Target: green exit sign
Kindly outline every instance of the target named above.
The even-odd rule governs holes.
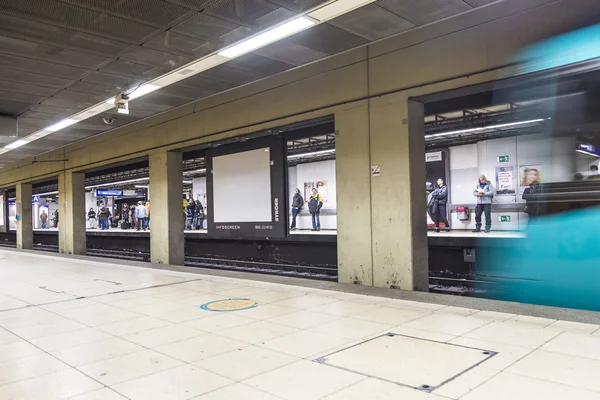
[[[497,158],[497,162],[500,163],[505,163],[509,162],[509,156],[507,155],[503,155],[505,156],[498,156]]]
[[[510,223],[511,221],[511,216],[509,215],[501,215],[503,216],[499,216],[499,222],[505,222]]]

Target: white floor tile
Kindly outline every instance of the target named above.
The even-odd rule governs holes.
[[[426,316],[429,315],[429,312],[416,310],[408,310],[392,307],[381,307],[379,308],[362,313],[353,315],[353,318],[361,319],[391,325],[401,325]]]
[[[175,342],[201,336],[208,334],[189,327],[178,325],[171,325],[164,327],[150,330],[130,335],[124,336],[124,339],[148,348],[153,348]]]
[[[300,309],[305,309],[312,308],[328,304],[334,303],[340,300],[329,297],[319,296],[309,294],[309,295],[300,296],[276,302],[275,305]]]
[[[116,385],[112,388],[122,394],[131,400],[187,400],[232,384],[234,382],[218,375],[212,373],[200,368],[189,365],[179,367],[164,371],[158,373]]]
[[[600,360],[600,337],[590,336],[592,335],[565,332],[543,345],[540,349],[542,350],[576,356],[583,357],[592,358]]]
[[[374,310],[379,307],[377,305],[353,302],[345,301],[336,301],[331,303],[308,308],[311,311],[322,313],[331,314],[345,317],[352,316],[364,313],[369,311]]]
[[[368,378],[328,396],[324,397],[323,400],[413,400],[443,400],[443,398],[432,394],[377,379]]]
[[[600,400],[600,393],[595,392],[550,382],[502,372],[464,396],[461,400],[530,400],[534,399],[555,400]]]
[[[14,360],[20,358],[32,356],[42,353],[40,349],[27,342],[23,341],[19,341],[6,344],[0,345],[0,362]]]
[[[12,332],[24,339],[29,340],[52,335],[57,334],[78,330],[85,328],[87,327],[80,323],[64,318],[48,324],[38,325],[13,329]]]
[[[460,307],[448,306],[435,311],[435,313],[449,314],[453,315],[466,316],[473,315],[479,312],[481,310]]]
[[[113,336],[105,332],[103,332],[95,328],[88,328],[80,330],[52,335],[30,340],[30,342],[48,352],[59,350],[76,346],[113,338]]]
[[[179,366],[184,364],[183,362],[151,350],[146,350],[117,357],[78,367],[79,370],[94,379],[104,384],[109,386],[141,377]]]
[[[536,348],[560,334],[560,332],[546,329],[537,326],[508,322],[493,322],[487,325],[467,333],[464,336],[469,338],[501,343],[518,346],[532,348]]]
[[[109,388],[106,388],[91,392],[90,392],[77,396],[71,398],[68,400],[127,400],[127,398],[119,394],[113,390]]]
[[[497,370],[503,370],[532,352],[534,349],[494,342],[484,341],[476,339],[472,339],[464,337],[460,337],[449,341],[452,343],[468,347],[482,349],[497,352],[495,356],[487,360],[482,364],[485,368]]]
[[[156,352],[157,351],[175,358],[189,363],[197,361],[213,356],[234,350],[243,348],[249,345],[246,343],[220,336],[210,334],[169,344],[155,348]]]
[[[283,315],[289,314],[298,310],[299,309],[294,308],[281,306],[272,304],[259,304],[258,306],[250,309],[244,310],[239,310],[239,315],[256,319],[265,319],[274,318]]]
[[[489,320],[479,319],[472,317],[467,317],[458,315],[446,314],[432,314],[417,320],[404,324],[405,327],[410,328],[429,331],[451,335],[463,335],[489,323]]]
[[[507,369],[506,372],[512,373],[562,384],[596,391],[600,391],[600,380],[597,379],[600,375],[600,360],[578,357],[562,354],[538,350],[530,354]]]
[[[265,321],[259,321],[225,330],[219,332],[219,335],[252,344],[260,343],[270,339],[282,336],[296,332],[298,329]]]
[[[528,324],[542,327],[546,327],[558,321],[554,319],[543,318],[537,317],[518,315],[507,321],[511,322],[515,322],[524,324]]]
[[[372,337],[373,335],[387,333],[394,326],[375,322],[351,318],[343,318],[329,323],[312,328],[309,330],[319,333],[352,339],[362,339]]]
[[[306,361],[299,361],[299,362],[289,365],[244,381],[245,384],[287,400],[316,400],[345,388],[366,378],[357,374],[325,366],[314,362]]]
[[[336,348],[350,342],[351,340],[335,336],[315,332],[307,331],[300,331],[292,334],[265,341],[265,343],[259,346],[303,358],[308,358]]]
[[[303,296],[301,292],[293,291],[269,290],[264,292],[258,293],[252,295],[252,299],[262,304],[277,302],[297,297]]]
[[[86,344],[51,352],[51,354],[72,366],[79,366],[107,359],[118,356],[135,352],[142,350],[143,348],[137,345],[122,339],[116,338],[111,338]]]
[[[0,345],[2,345],[17,342],[22,340],[22,339],[12,333],[1,328],[0,329]]]
[[[147,316],[140,316],[140,317],[98,326],[97,329],[116,336],[123,336],[169,325],[171,324],[169,322],[159,319]]]
[[[173,323],[177,323],[177,324],[208,317],[212,315],[198,307],[190,306],[186,306],[186,307],[172,311],[164,312],[166,313],[153,314],[152,317]]]
[[[242,400],[281,400],[281,398],[269,394],[240,383],[236,383],[236,384],[225,387],[193,399],[191,400]]]
[[[515,317],[517,315],[516,314],[488,311],[480,311],[471,315],[475,316],[474,317],[482,319],[488,319],[494,321],[505,321]]]
[[[61,399],[66,399],[81,394],[102,388],[101,384],[87,377],[82,373],[71,368],[53,373],[5,385],[0,387],[0,400],[7,400],[11,399],[18,400]]]
[[[204,312],[213,314],[214,316],[199,319],[187,322],[183,325],[206,332],[216,332],[235,327],[249,324],[250,323],[256,322],[256,319],[241,315],[241,313],[235,312],[214,312],[206,311]]]
[[[557,321],[547,326],[548,329],[552,329],[561,330],[574,333],[591,334],[599,330],[600,330],[600,325],[597,325],[582,323],[566,321]]]
[[[420,330],[416,329],[408,328],[404,326],[399,326],[393,328],[389,330],[390,332],[406,336],[411,337],[429,340],[440,342],[448,342],[456,338],[457,336],[428,331]]]
[[[70,368],[68,365],[45,353],[41,353],[33,356],[15,359],[8,361],[0,362],[0,385],[32,378]]]
[[[236,349],[232,351],[205,359],[194,363],[197,366],[226,377],[235,381],[241,381],[249,378],[278,368],[299,361],[299,358],[264,348],[253,346],[249,346],[240,349]]]
[[[301,329],[307,329],[334,321],[343,318],[340,316],[305,310],[300,310],[292,313],[269,319],[266,321]]]
[[[442,386],[433,392],[438,395],[453,399],[458,399],[464,396],[490,379],[500,372],[497,370],[491,369],[480,366],[478,366],[466,372],[460,376]]]
[[[242,286],[237,288],[220,291],[215,293],[222,296],[225,298],[252,298],[252,295],[262,293],[269,291],[269,289],[262,287],[246,286]]]
[[[182,304],[177,302],[171,301],[167,301],[163,300],[163,301],[157,303],[153,303],[136,307],[130,309],[130,311],[145,315],[153,315],[178,310],[186,307]]]

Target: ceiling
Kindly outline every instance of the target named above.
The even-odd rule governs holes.
[[[18,136],[22,137],[138,85],[326,2],[320,0],[0,0],[0,116],[18,117]],[[45,152],[196,100],[297,67],[364,44],[488,4],[495,0],[379,0],[373,3],[177,83],[136,100],[127,116],[110,111],[1,155],[0,166]],[[101,120],[105,115],[116,118],[113,124],[107,125]],[[7,136],[0,136],[0,146],[15,139]]]

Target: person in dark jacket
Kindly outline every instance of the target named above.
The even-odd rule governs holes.
[[[525,212],[527,213],[529,218],[527,223],[535,223],[539,217],[541,213],[541,205],[539,196],[540,192],[540,183],[536,181],[531,183],[529,187],[524,190],[522,197],[526,202]]]
[[[109,228],[109,219],[111,215],[110,210],[103,204],[102,204],[99,211],[99,215],[100,225],[102,230],[108,230]]]
[[[491,212],[494,195],[494,190],[490,181],[482,173],[478,178],[478,183],[474,190],[473,194],[477,199],[477,204],[475,211],[476,229],[472,232],[481,232],[482,222],[482,214],[485,214],[485,233],[489,233],[492,225]]]
[[[96,217],[96,213],[93,208],[90,208],[90,210],[87,215],[89,228],[94,229],[96,229],[96,221],[97,223]]]
[[[294,231],[295,229],[296,231],[296,226],[297,216],[299,213],[304,204],[304,200],[301,194],[300,189],[296,188],[296,190],[292,200],[292,220],[290,230]]]
[[[434,190],[431,194],[432,199],[437,205],[435,216],[435,220],[436,232],[440,233],[440,223],[444,223],[446,232],[450,232],[450,225],[447,219],[447,209],[448,189],[441,177],[437,181],[438,188]]]
[[[313,227],[312,231],[320,231],[320,210],[323,205],[323,201],[322,197],[318,192],[316,188],[312,188],[312,194],[309,200],[309,211],[312,216],[312,223]]]
[[[124,229],[129,229],[130,227],[130,210],[127,204],[124,204],[122,209],[121,218],[121,228]]]

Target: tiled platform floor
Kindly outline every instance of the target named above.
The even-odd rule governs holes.
[[[332,291],[272,283],[152,269],[0,250],[0,399],[155,400],[193,399],[198,400],[385,400],[411,400],[600,399],[600,326]],[[429,393],[314,361],[314,360],[389,332],[407,336],[497,352],[499,353]],[[232,312],[203,311],[199,306],[209,301],[245,296],[260,303],[256,308]],[[402,350],[403,357],[382,357],[379,371],[411,370],[404,362],[428,352],[411,345]],[[418,359],[419,369],[441,377],[450,360],[430,355],[427,360]],[[352,353],[359,359],[362,346],[356,346]]]

